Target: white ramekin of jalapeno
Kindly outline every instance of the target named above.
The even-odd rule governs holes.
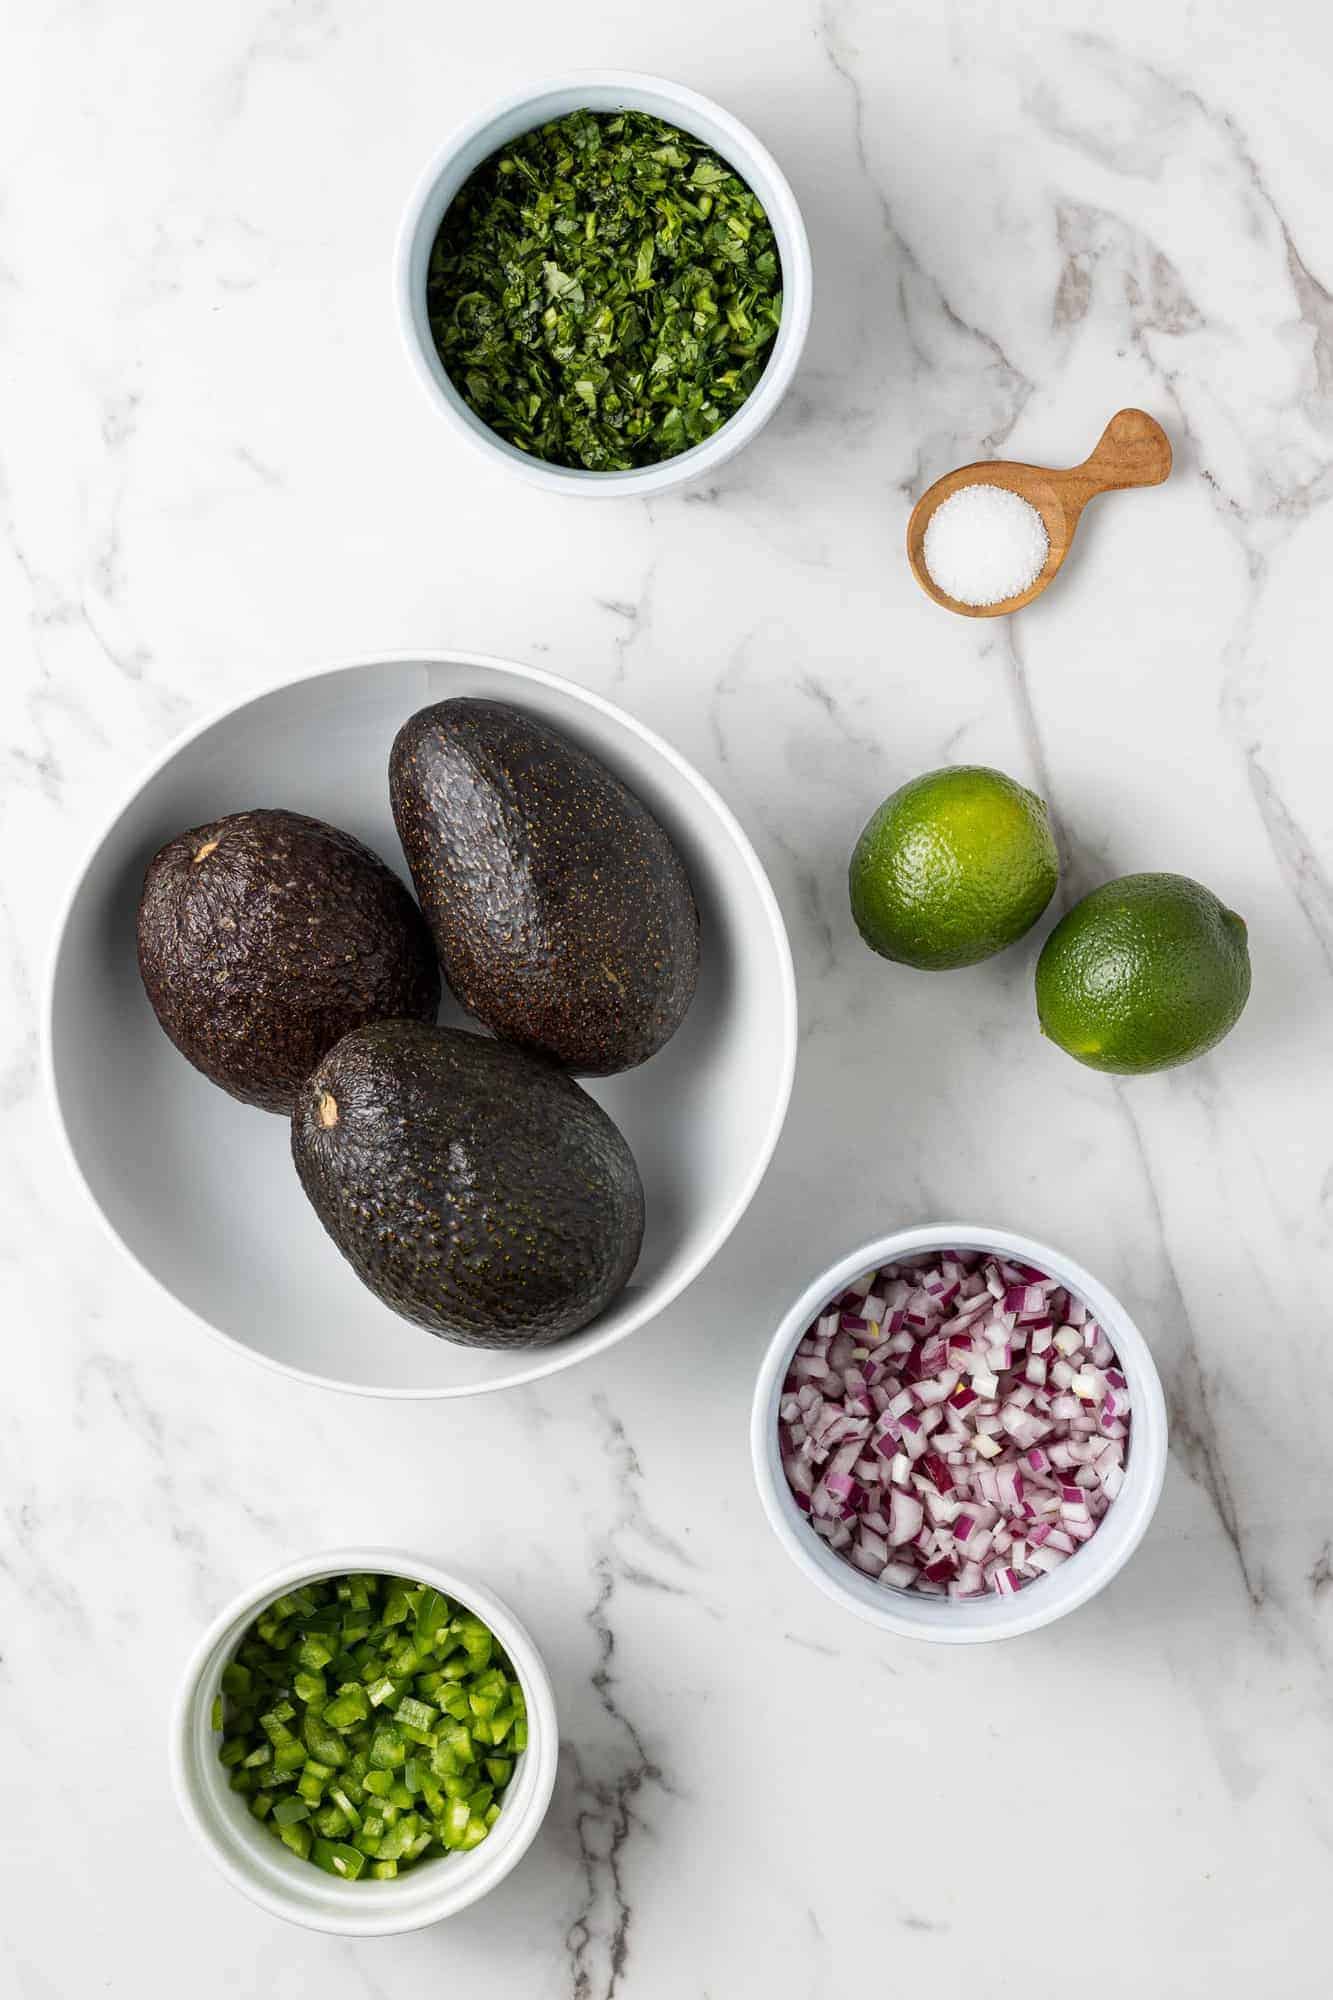
[[[265,1577],[228,1606],[201,1637],[186,1670],[171,1724],[170,1755],[176,1794],[184,1816],[231,1883],[272,1913],[315,1930],[371,1937],[418,1928],[453,1915],[485,1895],[515,1866],[536,1836],[552,1796],[559,1735],[550,1680],[534,1642],[512,1612],[490,1590],[399,1549],[337,1549],[289,1565]]]

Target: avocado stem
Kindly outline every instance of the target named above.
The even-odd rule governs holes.
[[[318,1096],[316,1109],[321,1125],[326,1129],[332,1129],[338,1122],[339,1112],[336,1100],[330,1092],[322,1091]]]

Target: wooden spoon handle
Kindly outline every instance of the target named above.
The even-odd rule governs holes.
[[[1086,489],[1085,498],[1104,491],[1159,484],[1167,478],[1172,468],[1172,448],[1166,433],[1153,417],[1138,408],[1125,408],[1112,417],[1091,455],[1073,473]]]

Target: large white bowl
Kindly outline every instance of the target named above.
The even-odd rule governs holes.
[[[71,1158],[114,1237],[166,1292],[240,1351],[303,1379],[354,1392],[421,1398],[461,1396],[533,1381],[604,1350],[658,1314],[709,1262],[747,1208],[773,1152],[788,1104],[796,1056],[796,1000],[789,946],[772,889],[745,835],[716,793],[669,745],[607,701],[543,672],[473,654],[394,656],[320,671],[235,706],[192,730],[152,766],[97,840],[74,886],[59,929],[48,990],[46,1051],[49,1081]],[[420,706],[453,695],[512,701],[600,756],[655,812],[684,856],[701,910],[702,960],[698,992],[682,1026],[663,1050],[637,1070],[588,1085],[627,1136],[646,1186],[647,1224],[640,1264],[628,1288],[592,1325],[556,1344],[498,1353],[455,1346],[401,1320],[365,1289],[328,1239],[301,1191],[290,1158],[287,1121],[236,1102],[190,1067],[160,1031],[138,979],[134,920],[146,861],[167,838],[222,813],[278,805],[321,817],[361,838],[407,877],[388,806],[387,759],[395,731]]]
[[[709,98],[667,79],[625,71],[580,70],[514,92],[455,131],[427,167],[413,192],[400,230],[395,271],[396,307],[411,361],[432,402],[462,438],[530,482],[575,497],[622,498],[651,496],[713,472],[758,434],[782,400],[799,364],[811,318],[813,275],[808,237],[793,191],[773,157],[749,129]],[[546,464],[506,442],[475,414],[454,387],[436,349],[427,312],[426,281],[432,247],[445,212],[468,177],[495,152],[520,135],[581,108],[599,113],[629,109],[652,114],[703,140],[735,169],[764,206],[776,239],[783,274],[783,315],[764,372],[741,408],[707,440],[660,463],[617,473]]]
[[[403,1549],[334,1549],[285,1566],[252,1585],[222,1611],[198,1641],[182,1679],[170,1726],[169,1757],[175,1794],[185,1821],[232,1884],[271,1913],[319,1931],[361,1938],[417,1929],[456,1914],[489,1892],[515,1867],[534,1840],[550,1804],[558,1763],[558,1724],[550,1677],[531,1637],[510,1609],[486,1588]],[[244,1801],[230,1789],[211,1718],[223,1670],[257,1613],[287,1591],[333,1576],[364,1573],[393,1575],[432,1585],[485,1620],[508,1656],[524,1692],[529,1733],[491,1833],[477,1848],[424,1863],[392,1880],[341,1881],[290,1851],[253,1817]]]
[[[774,1336],[759,1373],[750,1419],[752,1460],[760,1497],[772,1529],[797,1567],[830,1598],[852,1614],[902,1637],[964,1645],[1013,1637],[1043,1627],[1081,1606],[1108,1584],[1129,1559],[1146,1532],[1161,1494],[1167,1460],[1168,1432],[1164,1396],[1148,1344],[1122,1304],[1103,1284],[1062,1252],[1007,1230],[948,1223],[903,1230],[856,1248],[815,1278],[789,1311]],[[1112,1342],[1129,1387],[1132,1417],[1124,1486],[1090,1539],[1059,1569],[1025,1584],[1012,1595],[954,1600],[890,1588],[863,1574],[827,1546],[797,1508],[782,1469],[777,1420],[783,1384],[794,1349],[822,1308],[861,1275],[901,1260],[953,1247],[981,1251],[1041,1268],[1086,1303]]]

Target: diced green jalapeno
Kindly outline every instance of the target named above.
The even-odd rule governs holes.
[[[438,1590],[427,1587],[422,1592],[417,1604],[414,1631],[415,1642],[420,1650],[433,1645],[438,1635],[447,1629],[450,1616],[447,1600]]]
[[[388,1771],[400,1766],[405,1760],[406,1753],[404,1743],[392,1723],[379,1725],[370,1745],[370,1762],[373,1767]]]
[[[351,1682],[340,1688],[337,1696],[324,1707],[323,1714],[324,1723],[342,1733],[368,1717],[369,1705],[364,1687],[358,1682]]]
[[[275,1830],[284,1843],[303,1860],[310,1857],[313,1836],[309,1824],[296,1824],[275,1826]]]
[[[365,1864],[365,1857],[353,1847],[333,1842],[327,1839],[316,1838],[312,1845],[311,1858],[316,1864],[330,1873],[345,1879],[354,1880],[362,1874]]]
[[[395,1719],[398,1724],[405,1725],[421,1731],[430,1731],[440,1715],[436,1708],[414,1696],[407,1695],[401,1699],[395,1711]]]
[[[494,1823],[526,1737],[525,1704],[514,1672],[484,1623],[433,1587],[400,1578],[358,1575],[325,1580],[289,1591],[255,1618],[224,1668],[212,1714],[220,1760],[252,1815],[297,1855],[344,1879],[389,1879],[423,1860],[478,1845]]]

